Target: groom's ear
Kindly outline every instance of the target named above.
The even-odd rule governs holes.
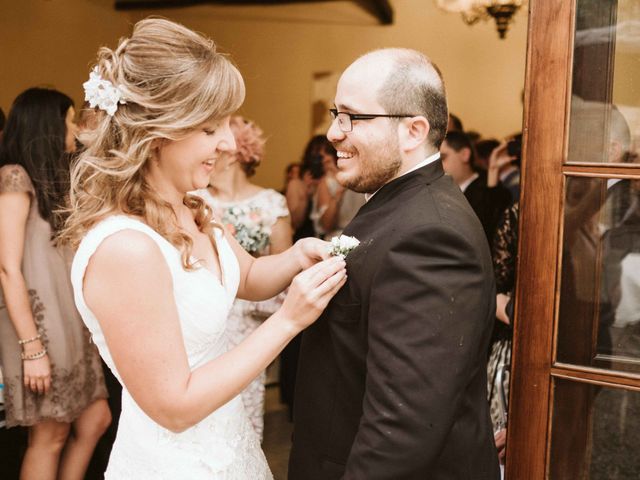
[[[405,151],[412,151],[428,142],[427,138],[430,130],[430,125],[427,119],[423,116],[416,116],[404,119],[400,124],[399,141],[401,149]]]

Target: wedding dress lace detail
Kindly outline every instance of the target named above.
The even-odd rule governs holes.
[[[180,433],[174,433],[158,425],[141,410],[124,386],[122,397],[122,410],[117,434],[105,476],[106,480],[142,479],[201,480],[272,480],[259,440],[248,419],[240,397],[236,397],[194,426]],[[182,268],[180,252],[160,235],[142,222],[126,216],[111,216],[93,227],[81,242],[73,262],[72,273],[76,304],[105,362],[120,380],[97,320],[85,303],[82,292],[83,276],[90,258],[104,239],[120,230],[131,229],[146,233],[157,243],[164,256],[172,275],[175,299],[189,363],[192,370],[227,351],[226,323],[239,283],[239,268],[233,251],[222,235],[218,233],[216,239],[223,275],[222,283],[206,267],[187,272]]]

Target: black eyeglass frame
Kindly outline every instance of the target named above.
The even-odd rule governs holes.
[[[340,112],[334,108],[333,109],[329,109],[329,111],[333,120],[337,119],[340,114],[349,116],[349,123],[351,128],[347,130],[340,129],[345,133],[351,132],[353,129],[353,120],[369,120],[380,117],[387,118],[408,118],[418,116],[411,114],[355,114],[347,112]],[[342,126],[339,124],[340,128]]]

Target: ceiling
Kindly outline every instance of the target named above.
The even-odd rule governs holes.
[[[349,1],[339,0],[115,0],[115,8],[119,10],[129,10],[163,8],[183,8],[198,5],[220,5],[230,7],[257,6],[264,7],[292,4],[308,4],[309,9],[316,8],[322,4],[335,3],[349,3],[366,12],[376,18],[378,23],[382,25],[389,25],[393,23],[393,11],[389,0],[353,0]]]

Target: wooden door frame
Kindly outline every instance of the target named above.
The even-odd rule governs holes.
[[[576,9],[576,0],[530,0],[524,110],[522,178],[520,210],[518,271],[516,295],[507,455],[506,478],[540,480],[547,478],[550,450],[553,395],[553,378],[572,380],[576,382],[640,391],[640,374],[556,362],[554,352],[559,296],[560,268],[562,264],[562,236],[565,181],[567,177],[608,177],[640,179],[640,164],[566,163],[568,143]],[[608,73],[611,84],[613,62]]]
[[[543,479],[546,475],[546,457],[548,450],[551,380],[550,371],[552,366],[554,317],[557,303],[558,251],[560,241],[563,182],[562,167],[566,157],[573,40],[574,2],[563,0],[529,0],[529,12],[523,131],[523,154],[521,184],[518,273],[516,290],[512,372],[510,394],[510,412],[507,445],[506,479]]]

